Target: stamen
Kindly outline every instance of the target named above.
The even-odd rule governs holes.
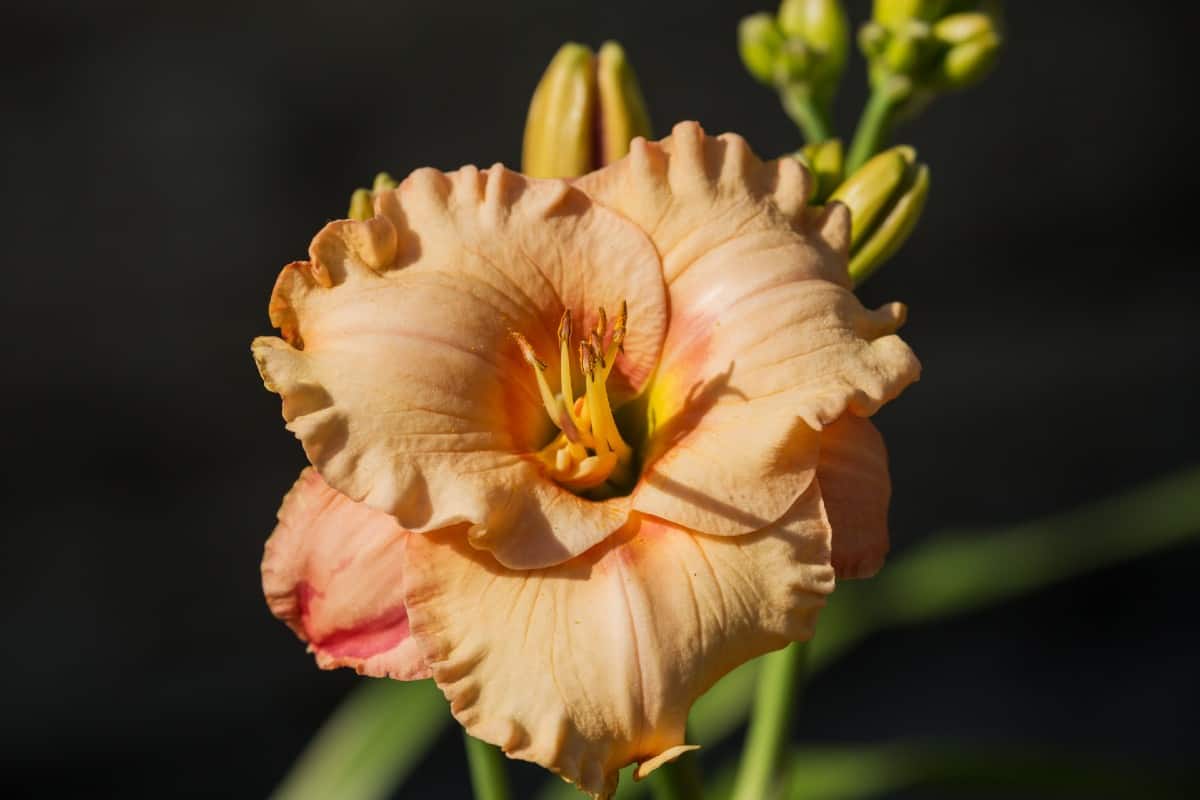
[[[532,346],[524,336],[518,332],[510,330],[510,334],[517,343],[527,363],[533,367],[542,401],[545,409],[551,420],[560,430],[564,428],[561,404],[550,388],[544,373],[547,367],[546,363],[538,358]]]
[[[619,354],[623,352],[628,316],[627,304],[623,302],[610,332],[604,307],[598,308],[596,328],[585,332],[577,343],[578,366],[583,377],[584,393],[579,399],[575,397],[572,376],[573,319],[571,310],[565,310],[558,325],[560,394],[555,395],[546,378],[547,364],[541,360],[525,337],[513,330],[512,335],[527,362],[534,370],[543,404],[561,433],[536,455],[557,483],[575,491],[585,491],[609,482],[621,483],[631,478],[632,450],[623,439],[616,424],[606,386],[607,379]],[[607,348],[603,345],[607,336],[609,340]]]
[[[581,367],[585,377],[585,396],[594,447],[598,454],[607,453],[609,449],[605,427],[605,412],[599,406],[600,396],[596,388],[595,375],[595,358],[590,343],[581,341],[579,347]]]
[[[566,309],[563,314],[558,327],[558,335],[560,343],[560,378],[561,390],[567,411],[576,427],[579,427],[579,422],[574,413],[574,398],[570,362],[570,344],[572,333],[572,318],[571,309]]]
[[[623,344],[626,334],[628,314],[626,301],[622,301],[620,311],[614,325],[609,347],[605,354],[605,360],[608,365],[605,377],[610,373],[618,353],[624,353]]]
[[[560,341],[560,380],[563,405],[568,425],[562,426],[570,442],[571,456],[577,460],[581,460],[587,456],[582,444],[582,425],[575,411],[575,402],[570,365],[570,346],[573,324],[571,309],[566,309],[561,317],[557,333]]]
[[[594,332],[591,335],[589,343],[594,362],[603,370],[606,366],[606,361],[603,354],[602,334],[598,334]]]

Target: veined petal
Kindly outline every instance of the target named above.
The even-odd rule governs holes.
[[[686,718],[693,701],[727,671],[753,657],[811,635],[817,614],[833,585],[829,531],[815,482],[775,526],[735,539],[700,535],[657,519],[635,515],[625,530],[573,560],[545,570],[511,571],[466,544],[460,532],[447,531],[409,539],[406,597],[414,635],[456,718],[475,736],[498,745],[510,756],[540,763],[598,798],[614,792],[618,768],[635,761],[643,765],[642,774],[683,752]]]
[[[263,588],[271,611],[307,643],[321,668],[351,667],[361,674],[405,680],[427,678],[430,674],[410,633],[408,616],[404,601],[405,532],[391,516],[357,503],[331,489],[312,468],[304,470],[280,506],[278,525],[266,545],[262,567]]]
[[[629,158],[581,179],[577,184],[600,202],[621,212],[647,230],[662,256],[672,314],[659,370],[648,400],[650,432],[642,478],[633,496],[634,508],[713,535],[740,535],[777,520],[813,480],[819,457],[818,431],[847,411],[869,416],[919,376],[919,363],[895,333],[905,314],[899,303],[869,313],[850,292],[846,266],[850,222],[844,207],[804,208],[810,179],[792,158],[763,164],[738,136],[707,137],[696,123],[682,123],[661,143],[634,141]]]
[[[534,453],[548,442],[551,428],[531,373],[509,332],[516,330],[542,353],[556,354],[558,318],[569,308],[582,329],[593,326],[600,306],[614,310],[627,300],[631,324],[610,382],[610,393],[619,399],[641,390],[658,361],[668,318],[658,253],[638,228],[562,181],[528,179],[497,166],[483,172],[469,166],[449,175],[428,169],[416,171],[395,190],[377,195],[375,219],[331,223],[312,242],[309,261],[290,265],[281,274],[271,302],[271,315],[287,340],[263,337],[254,342],[254,354],[267,387],[282,394],[285,419],[324,478],[341,492],[395,516],[402,527],[420,532],[468,522],[473,545],[491,550],[502,563],[517,568],[548,566],[579,554],[622,526],[629,512],[626,497],[598,503],[582,499],[547,479]]]
[[[848,412],[820,433],[820,454],[817,476],[826,513],[832,529],[832,561],[839,578],[863,578],[873,576],[882,566],[889,547],[887,519],[891,488],[886,449],[882,436],[869,420]]]

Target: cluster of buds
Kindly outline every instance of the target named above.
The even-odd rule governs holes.
[[[392,176],[386,172],[381,172],[376,175],[371,188],[358,188],[352,194],[347,215],[349,219],[363,221],[374,217],[374,198],[377,193],[394,189],[398,184]]]
[[[619,159],[629,152],[629,142],[636,136],[651,137],[649,116],[635,75],[622,47],[614,41],[604,42],[596,55],[585,45],[573,43],[564,44],[552,59],[536,89],[528,112],[523,145],[522,172],[534,177],[553,178],[577,177]]]
[[[871,158],[848,179],[834,190],[829,199],[843,203],[851,210],[851,238],[849,272],[853,284],[861,283],[901,247],[913,230],[923,210],[929,187],[929,170],[927,165],[917,162],[914,147],[896,146]]]
[[[964,88],[980,81],[995,63],[1001,44],[999,4],[995,2],[951,0],[875,0],[872,19],[861,28],[859,36],[860,45],[868,61],[871,83],[877,90],[885,87],[895,95],[894,101],[905,103],[907,113],[913,113],[941,92]]]
[[[778,89],[801,89],[809,93],[820,108],[828,110],[845,66],[849,47],[849,30],[846,16],[838,0],[784,0],[775,15],[763,12],[749,16],[740,21],[738,35],[739,54],[747,70],[760,82]]]

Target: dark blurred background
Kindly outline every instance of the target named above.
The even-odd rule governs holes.
[[[710,132],[740,131],[764,157],[795,149],[799,137],[770,94],[745,75],[734,48],[737,19],[774,2],[368,2],[5,3],[0,78],[5,288],[0,294],[3,364],[5,537],[0,608],[5,651],[0,679],[0,788],[41,796],[65,788],[96,796],[266,795],[356,677],[318,671],[290,632],[265,610],[257,565],[279,501],[305,460],[250,360],[249,339],[269,331],[265,303],[276,274],[375,172],[502,162],[517,166],[528,97],[551,55],[564,40],[623,42],[639,74],[659,134],[681,119],[699,119]],[[894,553],[943,528],[1014,523],[1098,499],[1199,461],[1200,275],[1196,262],[1195,43],[1198,15],[1191,3],[1008,3],[1008,48],[996,73],[972,92],[943,98],[897,138],[915,144],[934,172],[931,199],[915,238],[861,293],[868,305],[901,298],[911,307],[905,335],[925,365],[924,379],[878,417],[892,452]],[[1047,747],[1175,765],[1198,752],[1200,653],[1196,624],[1200,539],[961,620],[877,636],[810,686],[798,728],[805,742],[884,742],[909,737]],[[468,796],[457,733],[451,731],[402,796]],[[853,59],[838,105],[838,130],[847,137],[865,98],[861,59]],[[857,24],[870,4],[850,3]],[[541,776],[518,770],[525,787]]]

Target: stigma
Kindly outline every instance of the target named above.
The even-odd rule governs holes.
[[[627,322],[627,304],[623,302],[611,329],[604,307],[599,308],[596,326],[575,336],[571,310],[564,311],[558,327],[559,353],[558,366],[560,392],[552,390],[547,374],[551,366],[541,359],[524,336],[513,330],[511,334],[534,373],[543,407],[560,433],[535,455],[551,479],[572,491],[581,492],[597,488],[610,481],[622,483],[628,480],[633,451],[622,438],[615,421],[606,385],[618,355],[622,352]],[[583,389],[582,396],[575,397],[574,367],[578,367]]]

